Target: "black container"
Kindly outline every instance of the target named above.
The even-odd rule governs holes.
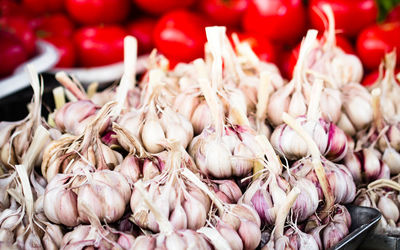
[[[352,221],[350,229],[350,234],[340,241],[336,246],[330,249],[345,250],[358,249],[363,242],[366,237],[370,237],[371,234],[377,225],[381,217],[381,215],[379,211],[373,208],[357,206],[353,205],[346,205],[350,214]],[[394,249],[392,248],[370,248],[373,249]],[[361,249],[365,249],[362,246]]]

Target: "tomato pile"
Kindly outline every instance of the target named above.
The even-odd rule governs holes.
[[[92,67],[111,64],[123,60],[123,38],[129,34],[137,37],[139,45],[139,54],[148,54],[154,47],[169,59],[172,67],[179,62],[188,62],[203,55],[205,38],[204,27],[211,25],[226,25],[229,33],[237,33],[240,40],[246,40],[262,60],[276,63],[286,77],[290,77],[296,60],[301,39],[308,28],[315,28],[321,31],[326,28],[326,19],[321,9],[324,4],[328,4],[332,7],[336,21],[338,45],[347,52],[357,54],[362,61],[367,72],[371,72],[365,83],[374,79],[384,53],[396,49],[400,53],[400,7],[395,4],[398,0],[385,1],[381,0],[270,0],[266,1],[258,0],[71,0],[0,0],[0,56],[6,60],[0,60],[0,78],[12,73],[15,68],[29,58],[35,55],[35,38],[43,39],[55,45],[60,54],[61,58],[56,67]],[[382,14],[381,4],[386,5],[386,11]]]

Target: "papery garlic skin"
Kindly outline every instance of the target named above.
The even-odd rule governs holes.
[[[74,135],[79,135],[83,133],[86,126],[91,120],[94,116],[96,112],[99,108],[95,104],[90,101],[86,100],[82,100],[74,102],[70,102],[64,105],[60,110],[56,111],[55,117],[55,121],[58,128],[59,128],[63,131],[70,133]]]

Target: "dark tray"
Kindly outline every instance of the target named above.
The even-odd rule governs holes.
[[[379,221],[381,217],[381,215],[379,211],[373,208],[357,206],[353,205],[346,205],[351,216],[352,221],[350,229],[350,234],[340,241],[336,246],[330,249],[344,250],[357,249],[363,242],[367,235],[373,232]],[[381,247],[373,249],[396,249],[394,248],[384,248]]]

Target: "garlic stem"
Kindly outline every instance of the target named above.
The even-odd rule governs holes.
[[[217,135],[221,136],[223,132],[223,121],[221,116],[222,114],[221,105],[219,105],[218,99],[215,90],[212,89],[207,78],[207,73],[204,61],[201,59],[197,59],[193,62],[199,74],[199,79],[198,79],[202,93],[203,94],[210,109],[214,124]]]
[[[31,144],[28,149],[22,160],[22,165],[26,166],[26,170],[29,174],[37,157],[43,149],[45,145],[49,140],[50,136],[50,134],[41,124],[36,130],[33,138]]]
[[[28,63],[27,68],[30,78],[30,83],[34,93],[34,97],[33,104],[34,106],[32,111],[31,112],[34,120],[35,118],[34,128],[35,128],[40,125],[41,113],[41,98],[43,90],[43,84],[44,83],[40,84],[38,74],[33,65],[29,64]]]
[[[222,85],[222,54],[224,35],[226,31],[226,27],[218,26],[215,26],[211,27],[206,27],[206,35],[208,43],[211,53],[213,57],[212,68],[211,81],[211,85],[214,90],[218,89],[223,86]]]
[[[92,98],[96,93],[98,89],[99,83],[97,82],[93,82],[88,86],[87,93],[88,98]]]
[[[310,121],[317,121],[320,117],[320,112],[319,108],[320,100],[322,92],[323,83],[321,79],[317,79],[314,83],[311,90],[310,102],[309,102],[307,114],[307,120]]]
[[[210,191],[210,190],[206,185],[205,183],[200,180],[199,179],[194,173],[189,170],[190,169],[185,168],[184,170],[183,168],[182,174],[187,178],[194,184],[204,192],[207,194],[217,207],[219,211],[220,214],[222,215],[225,209],[222,202],[219,199],[214,193]]]
[[[126,36],[124,39],[124,72],[121,79],[119,87],[117,90],[116,97],[117,104],[114,111],[117,116],[120,114],[125,105],[127,95],[129,90],[133,88],[135,85],[136,63],[137,59],[137,41],[135,37],[131,36]]]
[[[65,72],[61,71],[61,72],[56,73],[55,77],[58,82],[59,82],[68,90],[79,100],[86,100],[88,99],[86,95],[77,85],[77,84],[70,79]]]
[[[232,249],[227,241],[217,230],[207,227],[203,227],[195,231],[204,235],[209,239],[213,246],[216,250],[225,250]]]
[[[300,189],[296,187],[294,187],[289,193],[286,198],[284,202],[280,208],[278,208],[278,210],[275,223],[275,228],[274,235],[275,239],[278,239],[283,236],[284,232],[284,226],[286,219],[286,218],[289,213],[290,209],[296,200],[298,196],[300,193]]]
[[[273,89],[272,88],[271,79],[268,72],[264,71],[260,73],[260,82],[258,91],[257,96],[258,101],[256,107],[256,117],[259,121],[263,121],[266,119],[267,113],[267,108],[269,97]]]
[[[317,37],[318,30],[310,29],[307,33],[306,37],[303,40],[300,48],[298,60],[295,66],[294,71],[294,76],[292,80],[296,81],[296,89],[297,91],[301,91],[302,83],[303,79],[302,77],[304,64],[305,64],[307,56],[312,48]]]
[[[236,48],[240,55],[245,56],[249,61],[252,65],[252,66],[256,68],[259,66],[259,62],[260,62],[258,57],[251,48],[251,46],[246,42],[242,42],[240,41],[238,36],[237,33],[232,33],[232,39]]]
[[[335,47],[336,43],[335,30],[335,20],[333,12],[331,6],[328,4],[323,4],[322,7],[322,9],[326,16],[328,20],[328,35],[326,38],[325,48],[326,50],[330,50]]]
[[[250,126],[250,123],[246,115],[242,111],[242,109],[232,106],[231,107],[231,114],[236,125]]]
[[[400,184],[392,180],[384,179],[379,179],[375,181],[368,184],[368,190],[376,189],[377,188],[388,187],[393,189],[397,191],[400,191]]]
[[[153,205],[153,203],[149,197],[148,193],[145,191],[144,186],[142,182],[142,180],[140,180],[134,184],[135,188],[140,192],[144,201],[154,215],[155,218],[158,224],[159,224],[160,232],[164,233],[167,235],[172,234],[174,230],[172,225],[164,215],[159,212],[157,208]]]
[[[29,180],[27,171],[28,167],[23,165],[17,165],[15,166],[16,172],[17,172],[21,182],[23,194],[24,196],[23,202],[24,201],[29,221],[29,224],[32,225],[34,212],[34,202],[33,195]]]
[[[325,218],[334,204],[334,197],[333,195],[327,179],[326,174],[321,162],[321,155],[318,148],[316,144],[311,137],[301,126],[296,120],[287,113],[283,113],[282,117],[284,122],[288,125],[300,135],[306,143],[311,154],[312,158],[312,163],[322,189],[325,199],[325,206],[322,211],[322,218]]]
[[[58,110],[65,105],[66,101],[65,99],[64,88],[61,86],[54,88],[52,92],[53,94],[55,105],[56,110]]]
[[[273,169],[275,174],[280,174],[282,169],[281,164],[281,162],[274,150],[273,147],[268,139],[265,135],[257,135],[255,139],[260,145],[263,149],[267,158],[268,162],[270,162],[273,166],[272,170]],[[263,154],[262,156],[258,156],[263,158]]]
[[[380,100],[381,92],[380,88],[376,88],[371,91],[372,96],[372,100],[373,116],[374,121],[377,128],[379,130],[383,129],[384,125],[384,122],[383,117],[381,111],[381,107]]]

